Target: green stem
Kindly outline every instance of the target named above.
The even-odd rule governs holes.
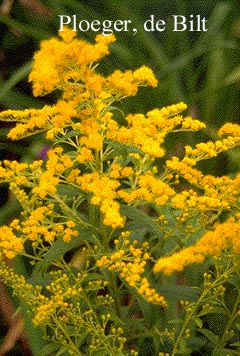
[[[40,328],[36,327],[33,326],[32,321],[33,317],[32,316],[29,312],[29,308],[24,300],[19,297],[19,303],[22,311],[22,315],[24,319],[25,324],[25,328],[27,335],[28,340],[33,356],[38,356],[40,351],[46,343],[44,340],[44,336]],[[27,275],[26,268],[23,261],[21,256],[17,256],[14,260],[14,269],[18,274],[26,277]]]
[[[120,318],[121,318],[121,306],[119,298],[118,288],[117,287],[115,275],[113,275],[113,272],[109,272],[109,280],[110,284],[109,289],[111,290],[111,294],[114,298],[114,302],[117,316]]]
[[[223,334],[221,338],[221,342],[224,347],[226,342],[229,338],[230,332],[232,325],[234,321],[238,316],[238,312],[240,300],[240,292],[238,292],[238,295],[234,304],[234,306],[232,310],[231,315],[230,315],[227,323]],[[218,346],[219,348],[219,345]]]
[[[165,324],[167,325],[170,320],[173,320],[177,318],[178,316],[178,305],[176,301],[169,298],[168,302],[168,306],[165,313],[164,314]],[[161,282],[164,287],[165,288],[169,289],[169,290],[176,285],[176,277],[174,274],[171,276],[162,276],[162,282]]]
[[[54,323],[56,323],[57,327],[60,329],[64,336],[66,341],[66,345],[63,346],[66,346],[72,351],[75,356],[83,356],[84,354],[80,351],[79,351],[74,343],[71,339],[68,333],[60,322],[58,317],[54,318],[53,319]]]
[[[116,278],[114,272],[110,271],[108,271],[106,275],[106,277],[108,280],[109,284],[108,286],[112,296],[114,297],[115,309],[116,313],[120,319],[121,315],[121,306],[119,298],[118,288],[116,282]],[[100,213],[100,227],[102,239],[102,243],[104,250],[108,255],[109,251],[109,236],[111,236],[113,231],[111,229],[110,235],[108,235],[106,227],[103,222],[103,215],[104,214]]]
[[[179,346],[180,343],[184,333],[188,327],[188,326],[191,321],[193,316],[198,309],[202,302],[208,294],[212,288],[210,287],[206,288],[208,289],[204,289],[202,293],[196,303],[191,305],[195,305],[194,306],[185,319],[180,332],[179,333],[175,343],[174,344],[173,350],[171,356],[175,356],[177,354]]]
[[[88,196],[88,215],[89,221],[91,225],[91,226],[96,227],[97,225],[97,214],[98,210],[96,206],[91,203],[91,198],[89,193]]]
[[[84,221],[76,214],[74,212],[57,194],[56,195],[52,195],[53,199],[55,199],[59,204],[61,208],[65,211],[67,216],[77,222],[82,226],[86,227],[91,225]]]

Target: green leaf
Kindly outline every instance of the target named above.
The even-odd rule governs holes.
[[[215,348],[212,353],[212,356],[236,356],[240,355],[240,352],[238,351],[237,351],[230,349],[219,347],[220,348]]]
[[[39,351],[38,356],[47,356],[53,354],[59,350],[59,344],[52,342],[48,344],[47,344]]]
[[[240,66],[238,66],[229,74],[228,74],[224,81],[225,86],[226,85],[229,85],[234,84],[240,82]]]
[[[178,317],[178,318],[171,319],[171,320],[167,322],[170,324],[183,324],[184,320]]]
[[[0,87],[0,100],[6,95],[7,95],[10,90],[17,84],[26,77],[27,77],[30,72],[32,68],[32,60],[27,62],[15,71],[13,75]]]
[[[195,317],[192,319],[197,326],[198,328],[202,328],[203,324],[202,320],[198,317]]]
[[[138,293],[135,289],[131,288],[131,292],[134,296],[138,302],[139,305],[142,313],[143,315],[145,325],[149,325],[147,326],[150,327],[158,321],[160,314],[160,310],[159,306],[153,304],[148,302],[143,296]]]
[[[80,195],[81,189],[75,186],[71,186],[66,184],[59,184],[58,187],[58,195],[62,197],[66,197],[68,202],[70,200],[71,200],[75,197]]]
[[[225,315],[228,314],[225,308],[224,308],[220,306],[213,306],[215,307],[210,306],[212,307],[208,309],[204,309],[198,313],[198,316],[210,315],[219,314]]]
[[[108,112],[112,112],[120,110],[116,107],[114,106],[109,105],[111,106],[108,106],[101,111],[101,115],[103,116]]]
[[[56,260],[64,256],[66,252],[67,252],[81,245],[85,240],[89,240],[90,235],[91,237],[91,232],[89,228],[85,228],[87,229],[80,229],[79,232],[79,237],[77,237],[73,238],[71,242],[67,243],[60,239],[55,242],[49,249],[44,256],[42,261],[36,264],[33,270],[33,276],[37,276],[39,274],[44,274],[47,270],[50,265]]]
[[[185,287],[180,285],[179,286],[174,284],[170,286],[166,286],[158,283],[157,285],[153,285],[153,287],[169,301],[178,302],[181,300],[195,301],[199,298],[200,292],[200,291],[194,288],[189,287]]]
[[[213,343],[213,345],[216,345],[218,342],[219,337],[213,333],[213,332],[209,330],[204,328],[205,329],[199,329],[199,332],[203,334],[209,341]],[[219,354],[218,356],[220,356]]]
[[[21,211],[21,207],[19,203],[16,199],[14,199],[4,205],[0,208],[0,225],[7,224],[5,223],[14,217],[18,216]]]
[[[64,142],[66,142],[68,138],[75,137],[79,137],[81,133],[80,132],[79,130],[72,130],[70,131],[65,134],[61,138],[57,139],[54,140],[54,144],[58,144]]]
[[[130,241],[132,241],[136,240],[140,243],[144,242],[144,238],[146,235],[148,231],[148,229],[143,226],[137,225],[133,222],[128,222],[130,223],[126,223],[125,226],[126,230],[131,231]]]
[[[7,94],[0,98],[0,103],[4,105],[6,108],[14,110],[20,110],[25,109],[31,107],[38,108],[42,108],[45,104],[45,102],[39,99],[35,99],[35,98],[25,94],[22,92],[12,89],[13,90],[8,90]],[[0,79],[0,85],[4,85],[4,81]]]
[[[158,223],[154,221],[154,219],[142,211],[132,206],[128,205],[121,205],[121,214],[127,217],[132,220],[136,225],[137,226],[144,226],[148,231],[153,233],[158,236],[161,237],[163,233],[161,228]]]
[[[235,347],[240,347],[240,341],[236,341],[238,342],[231,343],[230,346]]]
[[[16,28],[20,30],[25,34],[29,36],[38,40],[42,40],[50,37],[51,34],[39,28],[39,26],[37,27],[34,26],[34,24],[30,25],[20,22],[22,21],[14,20],[13,18],[0,14],[0,22],[1,22],[11,27]]]
[[[60,356],[65,354],[66,356],[69,355],[69,348],[66,346],[62,346],[59,350],[55,355],[56,356]]]
[[[130,156],[128,155],[131,153],[136,153],[140,154],[142,153],[141,150],[133,146],[121,143],[121,142],[106,140],[106,142],[113,150],[106,156],[106,160],[108,160],[112,158],[120,155],[124,160],[125,161],[124,164],[127,165],[131,160]]]
[[[186,341],[182,338],[179,343],[179,348],[177,352],[178,355],[190,355],[191,351],[189,350],[188,350],[187,346]]]
[[[103,278],[102,274],[95,272],[95,273],[93,272],[91,273],[90,273],[85,277],[83,282],[87,284],[90,281],[95,281],[102,280]]]

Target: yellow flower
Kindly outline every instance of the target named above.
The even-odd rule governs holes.
[[[111,271],[115,271],[119,272],[121,278],[125,280],[129,285],[131,287],[135,288],[139,294],[140,294],[147,300],[152,303],[160,304],[162,307],[166,307],[167,303],[164,297],[157,292],[154,288],[151,288],[149,283],[146,277],[143,277],[145,270],[146,261],[149,259],[149,254],[143,252],[146,246],[142,246],[142,248],[136,248],[135,243],[134,243],[129,246],[129,251],[122,249],[114,252],[109,256],[104,255],[101,259],[97,261],[97,266],[101,268],[107,268]]]
[[[156,263],[154,267],[154,272],[162,272],[169,275],[176,271],[182,271],[184,268],[186,266],[193,263],[199,263],[203,262],[206,257],[211,256],[216,256],[225,250],[229,250],[236,254],[240,255],[239,232],[240,224],[239,219],[235,220],[231,218],[225,222],[217,224],[214,230],[206,232],[199,240],[194,246],[186,247],[170,256],[163,257],[159,259]]]
[[[139,84],[140,85],[149,85],[153,87],[156,87],[158,82],[154,75],[152,70],[146,66],[143,66],[138,69],[136,69],[133,73],[133,77]]]
[[[59,36],[63,39],[63,41],[67,43],[71,42],[74,38],[75,36],[76,38],[76,32],[72,30],[66,26],[65,25],[63,31],[59,32]]]
[[[103,36],[100,35],[96,37],[96,43],[92,45],[92,44],[74,38],[75,36],[75,32],[67,28],[58,34],[62,37],[63,41],[54,38],[49,40],[46,40],[41,43],[40,51],[35,54],[33,69],[28,79],[33,83],[33,91],[35,96],[44,95],[56,89],[63,89],[68,83],[69,79],[73,79],[76,73],[83,74],[79,78],[86,76],[85,69],[93,63],[97,61],[109,53],[108,45],[115,40],[115,36],[108,36],[107,39]],[[78,80],[70,86],[75,89],[78,81]],[[81,85],[78,85],[79,88],[81,92]],[[88,80],[90,77],[88,74]]]
[[[114,228],[118,226],[123,226],[124,221],[120,214],[120,208],[119,204],[115,199],[117,196],[117,189],[121,183],[116,179],[112,179],[105,175],[100,175],[96,172],[82,175],[76,179],[77,183],[81,186],[82,189],[93,193],[93,195],[91,199],[91,203],[95,205],[100,205],[100,209],[104,215],[104,223]]]
[[[6,257],[10,259],[14,258],[17,254],[21,253],[24,249],[23,244],[23,239],[15,235],[12,228],[7,226],[4,226],[0,227],[0,249]]]
[[[141,67],[133,72],[129,70],[122,72],[119,70],[114,71],[107,79],[106,84],[106,90],[112,93],[112,95],[116,95],[120,97],[131,96],[136,95],[139,86],[151,86],[155,87],[157,85],[157,81],[151,69],[145,66]]]

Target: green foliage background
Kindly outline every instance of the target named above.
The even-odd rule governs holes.
[[[194,1],[184,0],[171,1],[167,0],[112,0],[86,1],[68,0],[14,1],[8,12],[3,13],[4,7],[8,2],[3,0],[0,4],[2,12],[0,16],[0,109],[21,109],[29,107],[42,107],[45,103],[52,103],[56,99],[53,95],[38,99],[33,97],[27,77],[31,70],[33,53],[38,49],[41,40],[57,35],[59,24],[59,14],[71,15],[76,14],[79,19],[86,19],[90,22],[95,19],[101,20],[131,19],[138,32],[135,36],[130,32],[117,33],[117,42],[113,45],[111,54],[99,69],[107,74],[115,69],[134,69],[144,64],[152,68],[159,81],[158,89],[142,89],[137,97],[127,100],[123,103],[125,112],[145,112],[155,107],[160,107],[181,101],[187,102],[190,114],[194,117],[199,118],[208,124],[208,129],[204,134],[206,139],[214,138],[216,129],[226,121],[240,122],[240,4],[238,0],[227,1],[207,0]],[[207,19],[208,32],[172,32],[170,24],[165,32],[147,32],[143,30],[143,24],[153,13],[156,19],[165,19],[169,25],[172,20],[171,14],[181,14],[187,17],[191,14],[200,14]],[[37,156],[44,142],[40,137],[15,143],[5,140],[8,126],[0,126],[0,159],[30,159]],[[217,175],[234,173],[240,169],[240,151],[235,149],[234,153],[228,152],[206,166],[200,167],[206,172],[210,171]],[[0,194],[0,223],[5,224],[9,217],[17,214],[18,206],[8,197],[6,187],[1,187]],[[181,152],[185,142],[192,143],[196,142],[196,137],[188,134],[177,140],[171,136],[167,143],[170,154],[174,151]],[[94,32],[87,32],[78,35],[90,40],[95,37]],[[29,336],[34,340],[34,335]],[[198,136],[198,140],[204,139]]]

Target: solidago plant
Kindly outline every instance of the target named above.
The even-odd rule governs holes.
[[[157,86],[157,81],[151,69],[145,66],[135,70],[115,71],[109,76],[102,76],[97,69],[98,61],[109,53],[109,44],[115,41],[114,35],[97,36],[94,44],[77,39],[74,32],[66,28],[59,37],[43,41],[39,52],[35,55],[33,68],[29,78],[32,83],[34,96],[45,95],[57,90],[59,98],[55,105],[46,105],[42,109],[10,110],[0,113],[0,120],[18,122],[9,132],[8,137],[14,140],[45,131],[48,148],[46,159],[31,162],[3,161],[0,168],[1,183],[7,183],[23,209],[19,218],[0,228],[0,277],[28,307],[34,328],[41,328],[48,343],[37,355],[90,355],[94,356],[151,355],[212,355],[217,356],[240,355],[240,273],[239,269],[240,239],[240,173],[234,177],[205,175],[196,167],[199,161],[209,159],[240,144],[240,125],[227,123],[218,132],[219,139],[215,142],[198,143],[195,147],[185,146],[185,155],[181,157],[165,155],[164,138],[170,133],[205,129],[205,124],[183,113],[188,107],[182,102],[159,109],[155,108],[147,113],[123,114],[118,105],[125,97],[135,96],[141,86]],[[7,262],[21,257],[28,268],[29,276],[22,275]]]

